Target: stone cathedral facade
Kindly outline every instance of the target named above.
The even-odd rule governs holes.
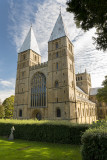
[[[89,100],[89,94],[91,86],[91,79],[90,75],[86,72],[76,75],[75,72],[74,56],[73,45],[68,36],[62,17],[61,13],[60,13],[54,27],[49,40],[48,45],[48,61],[44,63],[41,63],[41,55],[39,49],[32,27],[30,29],[26,37],[18,54],[17,72],[16,83],[15,93],[14,114],[14,118],[19,119],[32,119],[36,118],[40,120],[40,119],[53,120],[69,120],[76,123],[91,123],[96,120],[96,110],[95,103]]]

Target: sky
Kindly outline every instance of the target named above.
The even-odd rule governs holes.
[[[63,19],[67,30],[69,34],[70,39],[74,46],[75,63],[75,67],[76,73],[84,72],[86,68],[86,71],[91,74],[92,88],[101,87],[102,82],[107,74],[107,52],[100,51],[96,50],[95,46],[93,43],[92,37],[95,36],[95,27],[87,32],[82,31],[81,29],[76,27],[73,14],[66,12],[66,0],[10,0],[0,0],[0,97],[1,101],[10,96],[15,94],[15,86],[17,66],[17,62],[18,52],[30,28],[31,24],[32,24],[36,37],[42,57],[42,62],[48,61],[48,41],[60,11],[60,5]]]

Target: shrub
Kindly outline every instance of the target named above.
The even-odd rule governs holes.
[[[66,123],[68,122],[51,121],[35,122],[34,124],[34,120],[32,123],[29,123],[29,121],[25,121],[21,123],[17,121],[16,122],[11,120],[12,121],[1,121],[0,124],[0,135],[3,136],[9,136],[11,127],[14,125],[15,128],[14,135],[16,139],[22,139],[26,140],[47,142],[58,143],[76,144],[80,144],[81,142],[81,136],[84,131],[89,128],[89,125],[82,125],[84,124],[79,125],[75,124],[71,124],[70,122]],[[12,123],[13,122],[15,123]]]
[[[83,160],[107,160],[107,128],[104,128],[100,126],[99,128],[95,128],[91,129],[92,128],[88,129],[83,135],[82,138],[82,154]]]
[[[96,122],[92,122],[94,123],[89,127],[92,128],[103,128],[107,127],[107,120],[101,119],[103,120],[97,120]]]

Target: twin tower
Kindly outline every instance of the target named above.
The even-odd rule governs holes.
[[[41,63],[41,55],[39,49],[32,27],[30,29],[23,43],[18,55],[17,73],[16,82],[15,94],[14,113],[14,118],[21,119],[34,119],[36,118],[40,120],[43,119],[60,120],[58,119],[65,120],[70,120],[77,123],[77,115],[76,92],[76,83],[75,76],[74,57],[73,46],[70,40],[69,40],[67,32],[65,28],[61,13],[60,13],[54,27],[49,40],[48,45],[48,61],[44,63]]]

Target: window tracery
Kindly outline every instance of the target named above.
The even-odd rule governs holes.
[[[46,106],[46,78],[44,74],[38,72],[38,73],[35,74],[32,80],[31,85],[31,107],[42,107]]]

